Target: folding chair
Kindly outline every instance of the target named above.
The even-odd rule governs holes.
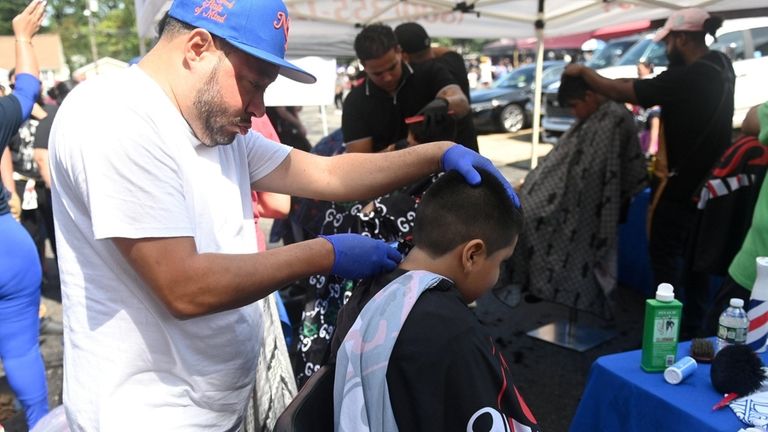
[[[335,372],[335,365],[322,367],[306,382],[297,395],[277,420],[273,432],[303,432],[307,431],[318,432],[332,432],[334,427],[333,394],[333,388]]]

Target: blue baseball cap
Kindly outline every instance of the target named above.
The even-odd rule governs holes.
[[[219,37],[248,54],[280,67],[279,74],[296,81],[304,83],[315,83],[317,78],[284,59],[290,23],[287,10],[282,0],[174,0],[169,11],[169,15],[192,26],[204,29]]]

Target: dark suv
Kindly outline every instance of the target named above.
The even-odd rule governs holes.
[[[516,132],[530,123],[530,116],[526,115],[525,107],[532,97],[532,86],[534,82],[535,68],[534,64],[522,66],[494,81],[490,88],[471,91],[471,108],[474,122],[478,130],[494,130],[510,132]],[[565,63],[561,61],[545,61],[542,67],[545,71],[554,67],[563,67]]]

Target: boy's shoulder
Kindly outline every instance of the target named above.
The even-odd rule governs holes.
[[[453,283],[447,279],[443,279],[434,287],[424,292],[415,303],[399,334],[395,349],[397,345],[413,347],[427,354],[432,353],[445,355],[443,348],[450,346],[454,349],[458,348],[457,344],[469,343],[473,339],[484,336],[485,330],[470,308],[465,304],[459,292]]]

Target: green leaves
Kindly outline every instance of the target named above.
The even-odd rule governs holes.
[[[95,40],[99,57],[107,56],[126,61],[139,55],[139,41],[136,31],[135,4],[133,0],[98,0],[99,10],[92,14]],[[88,0],[48,0],[47,17],[40,33],[58,33],[61,38],[65,54],[70,70],[74,70],[92,61],[88,17],[84,14],[89,4]],[[0,35],[12,35],[11,21],[27,4],[29,0],[1,0],[0,5]]]

